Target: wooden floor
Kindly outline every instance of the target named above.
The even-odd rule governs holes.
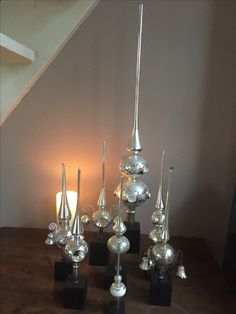
[[[55,283],[53,279],[53,269],[54,261],[60,257],[59,249],[46,246],[44,242],[48,231],[40,229],[1,228],[0,233],[0,313],[6,314],[11,313],[34,314],[71,313],[104,313],[104,306],[111,297],[108,292],[103,290],[103,277],[104,269],[100,267],[92,267],[87,265],[87,259],[82,265],[81,272],[88,275],[89,280],[87,304],[85,310],[72,310],[64,309],[62,305],[62,295],[63,283]],[[236,314],[236,296],[229,292],[223,277],[203,241],[199,239],[189,238],[173,238],[171,242],[177,248],[181,248],[185,254],[185,265],[188,275],[188,280],[182,280],[175,277],[173,269],[173,291],[172,306],[168,308],[147,305],[147,297],[149,284],[147,276],[137,268],[140,261],[140,256],[130,254],[122,257],[122,263],[126,265],[128,272],[127,294],[125,298],[126,306],[126,314],[151,314],[155,313],[162,314]],[[89,233],[85,236],[87,240],[95,237],[95,233]],[[147,243],[147,238],[143,236],[142,241],[143,248]]]

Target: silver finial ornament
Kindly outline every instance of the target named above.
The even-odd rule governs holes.
[[[121,201],[123,193],[123,178],[121,175],[120,184],[120,192],[121,198],[120,196],[119,203],[117,217],[115,217],[114,222],[113,230],[115,234],[108,240],[107,245],[109,251],[115,254],[124,254],[129,250],[130,246],[129,240],[123,235],[126,231],[126,227],[123,221],[122,216],[122,201]]]
[[[68,258],[70,260],[73,262],[73,273],[74,279],[78,279],[78,273],[79,263],[83,261],[86,256],[88,252],[88,246],[85,240],[84,239],[83,232],[84,234],[83,226],[80,219],[80,169],[78,169],[78,185],[77,187],[78,193],[76,211],[72,228],[72,234],[73,236],[67,243],[64,250],[65,254]]]
[[[130,246],[129,240],[124,236],[125,231],[126,233],[126,228],[122,219],[122,205],[123,183],[123,178],[121,175],[120,182],[120,193],[119,204],[118,208],[117,217],[115,217],[114,222],[113,230],[116,234],[110,238],[107,243],[107,246],[110,252],[117,254],[116,270],[116,274],[114,277],[114,281],[110,287],[110,291],[111,295],[117,298],[117,308],[119,308],[119,299],[125,295],[126,291],[126,287],[124,283],[122,282],[122,278],[120,274],[121,267],[120,264],[120,255],[125,253],[129,250]]]
[[[173,167],[169,167],[168,188],[167,186],[166,200],[165,207],[164,205],[162,193],[163,187],[163,171],[164,163],[165,151],[163,151],[162,156],[161,167],[160,180],[157,199],[156,205],[156,209],[152,215],[151,219],[154,226],[154,229],[149,233],[149,237],[154,244],[150,245],[145,253],[139,266],[143,270],[147,271],[151,269],[157,270],[159,279],[163,280],[165,271],[172,267],[177,261],[178,257],[180,253],[182,258],[176,275],[182,279],[186,278],[185,270],[182,264],[183,257],[183,253],[179,250],[175,251],[175,250],[168,242],[170,237],[169,234],[169,220],[170,200],[172,187],[173,175]]]
[[[92,219],[93,223],[97,228],[101,229],[105,228],[111,223],[112,219],[110,212],[106,210],[106,204],[105,185],[105,172],[106,152],[106,143],[104,140],[103,145],[102,164],[102,178],[101,191],[98,200],[97,204],[98,206],[98,210],[93,214]]]
[[[139,133],[139,100],[140,78],[141,47],[142,43],[142,36],[143,14],[143,4],[139,4],[139,31],[138,36],[137,55],[136,74],[135,97],[135,106],[133,124],[133,128],[131,134],[131,139],[130,143],[128,147],[129,155],[123,157],[119,167],[121,173],[127,176],[128,178],[124,184],[123,195],[122,199],[124,203],[127,207],[127,218],[129,222],[133,222],[135,214],[136,207],[140,206],[144,202],[149,199],[151,195],[148,189],[147,185],[138,178],[139,176],[148,172],[149,170],[146,160],[141,156],[139,154],[142,149]],[[118,186],[114,192],[117,197],[120,197],[120,187]]]
[[[51,245],[55,244],[60,248],[64,248],[64,247],[69,239],[71,239],[72,235],[70,225],[71,213],[67,197],[66,186],[66,173],[65,166],[66,165],[62,164],[62,189],[61,202],[59,211],[58,216],[58,224],[54,223],[49,224],[49,229],[52,233],[49,233],[45,242],[47,245]]]

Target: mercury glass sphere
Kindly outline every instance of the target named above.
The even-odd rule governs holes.
[[[163,210],[155,210],[152,215],[151,218],[152,224],[155,226],[162,226],[164,222],[165,218],[165,216],[162,211]]]
[[[164,272],[165,271],[172,266],[175,260],[175,251],[173,247],[168,243],[164,242],[157,242],[152,248],[152,256],[156,266],[160,272]]]
[[[139,176],[140,175],[147,173],[149,170],[146,160],[138,154],[132,153],[131,154],[124,157],[123,158],[120,164],[119,168],[121,173],[128,175],[128,176],[133,175]]]
[[[110,292],[112,296],[119,298],[124,296],[126,292],[126,287],[123,282],[119,281],[117,282],[112,283],[112,284],[110,288]],[[121,277],[120,275],[119,277]]]
[[[70,240],[66,246],[65,247],[65,253],[68,257],[70,259],[74,262],[79,262],[83,261],[85,257],[88,252],[88,247],[87,243],[83,239],[79,237],[80,238],[76,239],[77,238]]]
[[[129,180],[125,182],[123,186],[123,190],[122,199],[125,205],[129,206],[133,206],[136,207],[140,205],[148,199],[149,199],[151,195],[146,184],[142,181],[138,179],[132,179],[134,180]],[[115,191],[115,195],[119,197],[120,193],[119,192],[120,190],[119,185]]]
[[[129,250],[130,246],[129,240],[123,235],[119,236],[120,235],[114,235],[108,240],[107,245],[108,248],[111,253],[118,254],[118,248],[120,253],[120,254],[124,254]]]
[[[156,228],[150,231],[149,235],[149,239],[153,241],[155,243],[162,241],[163,237],[163,232],[162,227],[156,227]]]
[[[60,226],[55,230],[54,234],[54,238],[56,243],[59,248],[64,248],[67,242],[72,238],[72,234],[70,229],[69,226],[62,226],[58,225]]]
[[[104,210],[99,210],[95,212],[92,217],[92,220],[95,226],[99,228],[105,228],[110,224],[112,220],[112,216],[111,215],[108,211]]]

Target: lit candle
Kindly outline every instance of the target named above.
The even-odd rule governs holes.
[[[75,214],[77,202],[77,192],[73,191],[67,191],[67,197],[69,205],[71,212],[71,223],[73,222]],[[61,202],[61,198],[62,192],[58,192],[56,195],[56,214],[58,218],[58,214],[60,207]]]

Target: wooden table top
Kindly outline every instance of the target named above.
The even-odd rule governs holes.
[[[0,313],[6,314],[10,313],[39,314],[83,313],[87,314],[104,313],[104,305],[112,298],[108,291],[103,291],[103,276],[105,269],[101,267],[93,267],[88,265],[88,259],[85,260],[81,267],[81,273],[88,275],[88,296],[86,308],[82,310],[63,309],[62,300],[63,282],[54,282],[53,276],[54,261],[60,259],[60,249],[43,244],[49,231],[45,229],[3,228],[0,231]],[[171,307],[165,307],[149,306],[147,302],[149,283],[147,275],[138,268],[141,256],[130,254],[122,255],[122,264],[126,266],[128,272],[127,293],[125,297],[126,309],[126,314],[151,314],[155,313],[162,314],[236,314],[236,297],[229,292],[224,279],[217,265],[211,256],[203,240],[194,238],[172,238],[171,243],[176,248],[183,249],[185,258],[185,266],[188,276],[187,281],[175,277],[176,268],[173,269],[173,291]],[[141,246],[145,249],[148,243],[147,236],[142,236]],[[87,241],[97,237],[95,233],[89,232],[85,236]]]

